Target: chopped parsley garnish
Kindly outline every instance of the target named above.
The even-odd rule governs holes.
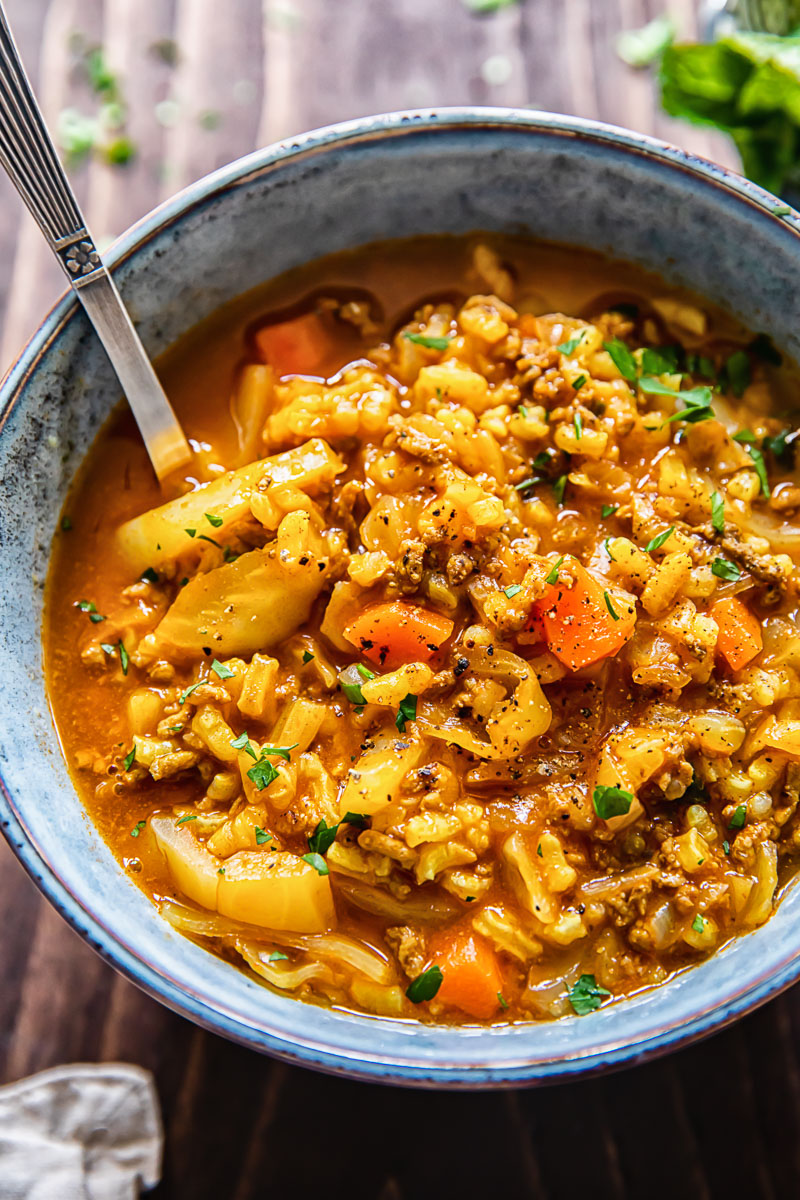
[[[206,519],[212,527],[217,528],[221,527],[223,523],[223,518],[214,514],[206,512],[204,515]]]
[[[212,661],[211,668],[220,679],[227,679],[235,677],[235,672],[225,665],[221,663],[216,658]]]
[[[639,381],[639,386],[644,393],[666,396],[683,401],[685,407],[673,413],[663,421],[662,426],[675,421],[684,421],[688,423],[695,423],[712,418],[715,414],[711,404],[712,395],[711,388],[705,385],[678,392],[664,385],[657,379],[643,376]]]
[[[743,444],[752,443],[756,441],[756,436],[751,429],[743,429],[732,435],[732,439],[738,443]]]
[[[790,442],[791,431],[787,429],[774,436],[764,436],[762,443],[762,449],[772,454],[776,461],[792,467],[794,459],[794,439]]]
[[[616,561],[612,553],[610,546],[611,539],[610,537],[603,540],[603,545],[606,552],[609,558],[612,562]]]
[[[582,420],[580,414],[576,413],[574,416],[574,427],[576,438],[576,440],[580,440],[582,436]]]
[[[187,814],[179,818],[176,822],[176,826],[180,826],[184,824],[198,819],[196,814]]]
[[[222,546],[216,541],[212,538],[204,534],[198,534],[198,540],[202,540],[208,542],[213,545],[219,549],[222,549]]]
[[[669,528],[649,541],[645,548],[649,554],[661,548],[675,531],[675,526],[670,526]]]
[[[417,696],[409,693],[405,697],[400,703],[395,722],[397,728],[401,733],[405,731],[406,722],[412,720],[416,720],[417,714]]]
[[[725,363],[725,373],[731,389],[736,397],[740,399],[751,380],[751,371],[749,358],[746,352],[742,350],[738,350],[728,357]]]
[[[545,577],[545,583],[549,585],[554,585],[558,582],[559,570],[564,561],[565,556],[561,555],[553,565],[551,569]]]
[[[341,687],[346,698],[353,704],[357,706],[362,706],[366,704],[366,698],[364,697],[359,683],[355,683],[343,682],[340,678]]]
[[[302,662],[305,664],[315,659],[315,655],[307,650],[304,650],[302,657]]]
[[[61,518],[60,526],[61,530],[66,532],[71,530],[73,527],[72,521],[69,516],[65,516]]]
[[[525,419],[528,419],[530,414],[528,408],[524,405],[520,404],[518,410],[519,414]]]
[[[725,523],[725,515],[724,502],[718,491],[712,491],[710,499],[711,507],[712,526],[715,531],[719,533],[724,533]]]
[[[541,844],[540,842],[537,846],[537,856],[542,857],[543,857],[543,853]]]
[[[698,913],[693,919],[691,927],[695,932],[702,933],[704,932],[706,923],[702,915]]]
[[[271,963],[281,961],[288,961],[288,955],[282,952],[278,951],[274,951],[269,954],[267,961]]]
[[[746,448],[752,460],[761,485],[761,491],[765,497],[770,497],[770,490],[764,458],[761,450],[749,444]]]
[[[90,619],[94,623],[100,623],[106,619],[104,615],[99,614],[94,603],[86,600],[77,601],[77,607],[83,612],[88,614]]]
[[[369,819],[367,815],[348,811],[342,818],[341,823],[350,825],[357,828],[363,829],[367,828]]]
[[[711,565],[712,574],[717,577],[729,581],[737,581],[741,576],[741,571],[737,564],[721,556],[714,559]]]
[[[142,574],[140,578],[148,583],[155,584],[159,582],[159,577],[157,572],[152,567],[148,567]]]
[[[184,532],[190,537],[194,538],[196,534],[196,528],[185,528]]]
[[[604,342],[604,347],[622,376],[630,383],[635,383],[637,378],[637,366],[635,358],[626,344],[619,339],[614,339],[608,342]]]
[[[522,591],[521,585],[517,584],[513,584],[504,589],[504,593],[508,599],[512,599]]]
[[[617,510],[619,506],[615,505],[603,504],[601,511],[601,515],[604,520],[614,514]]]
[[[119,654],[120,663],[122,670],[124,676],[128,674],[129,656],[121,639],[117,643],[113,644],[107,643],[101,643],[101,648],[109,655]]]
[[[273,836],[259,826],[255,826],[255,839],[258,846],[269,842],[273,840]]]
[[[324,859],[319,853],[313,852],[301,856],[302,860],[315,869],[319,875],[326,876],[330,874],[328,866]]]
[[[410,333],[406,331],[403,335],[408,341],[426,348],[443,351],[449,347],[451,340],[450,336],[432,336],[416,333]]]
[[[592,800],[595,812],[601,819],[606,820],[619,816],[626,815],[629,811],[634,798],[633,794],[619,787],[598,785],[594,788]]]
[[[562,475],[553,483],[552,488],[553,494],[556,502],[559,506],[563,503],[565,491],[567,483],[567,474]]]
[[[130,831],[130,837],[138,838],[141,832],[146,826],[146,819],[141,819],[143,820],[138,821],[134,827]]]
[[[230,744],[235,749],[242,749],[251,757],[257,761],[258,755],[246,731],[230,742]]]
[[[785,204],[776,204],[771,208],[772,215],[777,217],[789,215],[791,214],[792,210],[790,206]]]
[[[614,608],[611,599],[607,590],[604,593],[604,598],[607,609],[613,620],[617,621],[620,619],[619,615]]]
[[[225,874],[225,869],[224,867],[220,867],[217,872],[218,875],[224,876]]]
[[[509,1006],[508,1002],[505,999],[501,991],[497,991],[497,998],[503,1010],[508,1010]]]
[[[268,787],[278,776],[278,772],[266,756],[263,754],[247,772],[248,777],[259,791],[261,791]]]
[[[425,970],[411,982],[406,990],[406,996],[412,1003],[416,1004],[429,1001],[435,997],[443,980],[443,973],[437,965],[433,965]]]
[[[738,805],[733,814],[729,823],[729,828],[734,829],[740,829],[744,827],[747,813],[747,807],[745,803]]]
[[[602,998],[611,995],[609,991],[598,984],[593,974],[582,974],[577,981],[568,992],[568,999],[576,1015],[585,1015],[598,1009],[602,1003]]]
[[[126,771],[130,770],[134,763],[136,758],[136,746],[134,745],[128,754],[124,757],[124,767]]]
[[[356,665],[356,669],[361,676],[365,681],[369,681],[375,678],[375,672],[373,672],[363,664],[359,663]]]
[[[316,827],[313,833],[308,839],[308,846],[310,852],[324,856],[334,841],[339,827],[338,824],[329,826],[323,817]]]
[[[649,377],[678,373],[678,350],[673,345],[659,348],[644,348],[641,355],[642,373]]]
[[[204,681],[203,680],[199,680],[184,691],[179,698],[179,704],[184,704],[187,698],[198,688],[199,688]]]
[[[568,356],[573,354],[583,340],[585,333],[584,329],[576,335],[556,347],[559,353]]]
[[[730,844],[727,840],[723,840],[722,847],[725,855],[730,855]]]
[[[572,388],[576,391],[580,390],[584,386],[587,381],[587,376],[584,374],[580,374],[572,383]]]
[[[522,481],[518,484],[514,485],[516,491],[523,491],[545,481],[542,476],[531,476]]]

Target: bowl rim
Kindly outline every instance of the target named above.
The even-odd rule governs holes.
[[[280,1026],[256,1028],[207,998],[189,991],[151,965],[142,951],[126,943],[76,896],[34,843],[3,780],[0,776],[0,826],[21,864],[62,917],[114,968],[167,1007],[215,1033],[293,1063],[359,1079],[416,1086],[463,1088],[506,1087],[555,1081],[644,1061],[715,1032],[785,990],[800,974],[800,944],[768,972],[755,969],[745,983],[710,1007],[699,1008],[689,1020],[657,1023],[635,1042],[616,1039],[598,1043],[577,1055],[520,1053],[490,1066],[476,1054],[474,1065],[438,1063],[406,1053],[373,1054],[361,1059],[332,1044],[322,1045],[294,1027],[291,1016],[296,1000],[286,1005],[287,1020]],[[735,196],[782,225],[800,242],[800,215],[769,192],[729,169],[656,138],[592,120],[514,108],[465,106],[389,112],[329,125],[262,147],[200,178],[160,204],[126,230],[103,257],[112,271],[196,206],[288,160],[301,160],[325,150],[397,138],[409,133],[480,129],[529,131],[536,134],[604,146],[647,159]],[[48,348],[78,308],[78,300],[68,291],[55,303],[0,382],[0,435],[23,388]]]

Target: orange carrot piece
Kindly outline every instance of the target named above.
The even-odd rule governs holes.
[[[719,627],[717,650],[731,670],[738,670],[747,665],[761,650],[763,645],[761,629],[758,620],[738,597],[730,597],[715,602],[710,609],[710,615]]]
[[[265,363],[273,367],[279,376],[294,374],[313,374],[329,356],[332,346],[331,339],[321,317],[312,311],[287,321],[262,326],[254,335],[255,344],[259,355]]]
[[[574,559],[570,558],[558,582],[550,587],[533,608],[531,628],[537,629],[537,621],[541,620],[549,650],[565,665],[572,670],[578,670],[617,653],[633,633],[636,621],[635,607],[613,596]]]
[[[501,1003],[498,995],[502,992],[503,982],[494,951],[486,940],[467,929],[460,929],[455,931],[447,930],[433,939],[430,947],[433,961],[441,968],[443,977],[437,996],[443,1003],[456,1007],[477,1019],[488,1019],[495,1015]]]
[[[344,637],[355,646],[372,662],[391,669],[411,661],[427,662],[453,632],[453,621],[436,612],[403,602],[397,601],[375,605],[362,612],[344,631]]]

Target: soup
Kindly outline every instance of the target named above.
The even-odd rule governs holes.
[[[162,360],[161,374],[197,452],[189,473],[161,495],[129,414],[118,412],[98,439],[69,498],[54,547],[43,632],[50,699],[65,755],[89,812],[120,862],[176,928],[284,993],[374,1014],[446,1022],[503,1022],[583,1015],[668,978],[769,918],[800,841],[800,653],[795,570],[800,534],[793,431],[778,414],[790,407],[796,381],[767,337],[747,334],[722,313],[631,269],[587,254],[503,238],[438,238],[373,246],[304,267],[235,302],[192,332]]]

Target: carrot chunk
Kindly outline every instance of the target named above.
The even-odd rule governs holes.
[[[332,346],[331,339],[321,317],[316,313],[310,312],[284,322],[265,325],[256,331],[254,339],[259,356],[281,376],[293,374],[313,374],[330,354]]]
[[[763,644],[760,625],[757,619],[740,599],[735,596],[715,602],[710,609],[710,615],[719,627],[717,650],[731,670],[738,670],[745,666],[761,651]]]
[[[365,657],[378,665],[394,668],[408,662],[427,662],[453,632],[453,621],[436,612],[403,602],[398,601],[375,605],[362,612],[344,631],[344,637],[361,650]]]
[[[494,951],[486,940],[467,929],[446,930],[433,939],[431,944],[432,960],[442,969],[443,979],[436,998],[478,1019],[490,1019],[500,1007],[499,995],[502,991],[503,982]]]
[[[570,558],[557,581],[533,607],[529,624],[531,629],[543,628],[545,639],[551,652],[571,670],[578,670],[617,653],[633,633],[636,620],[635,607],[610,593],[574,559]]]

